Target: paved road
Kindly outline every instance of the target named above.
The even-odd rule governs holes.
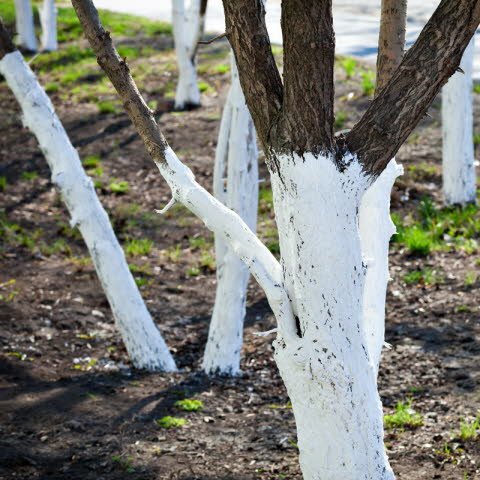
[[[368,61],[375,62],[377,47],[380,10],[380,0],[333,0],[336,37],[336,50],[337,54],[360,57]],[[171,0],[94,0],[97,7],[123,12],[136,14],[166,21],[170,21],[171,15]],[[408,8],[407,42],[410,46],[415,40],[423,26],[438,4],[440,0],[409,0]],[[272,43],[282,44],[280,21],[280,0],[267,0],[267,24]],[[207,31],[214,32],[224,32],[223,8],[221,0],[209,0],[206,25]],[[475,77],[480,79],[480,39],[479,39],[475,62]]]

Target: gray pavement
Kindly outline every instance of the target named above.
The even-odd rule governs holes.
[[[333,0],[336,37],[336,54],[359,57],[374,64],[376,58],[380,11],[380,0]],[[95,0],[95,6],[116,11],[135,14],[165,21],[171,21],[171,0]],[[408,0],[407,46],[412,45],[426,22],[438,4],[440,0]],[[282,44],[280,21],[280,0],[267,0],[267,24],[272,43]],[[207,13],[206,28],[208,32],[223,32],[225,27],[221,0],[209,0]],[[477,44],[475,63],[475,78],[480,78],[480,39]]]

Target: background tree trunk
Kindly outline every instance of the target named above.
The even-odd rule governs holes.
[[[214,193],[215,197],[238,214],[252,231],[256,230],[258,203],[258,154],[255,129],[242,91],[234,59],[232,59],[232,82],[222,117],[216,154],[214,174]],[[215,243],[217,270],[217,291],[202,368],[209,374],[237,375],[240,370],[240,356],[243,340],[243,328],[246,306],[246,293],[250,274],[247,267],[228,245],[221,236],[215,235]]]
[[[172,19],[178,70],[178,81],[175,99],[175,108],[180,110],[186,108],[200,106],[200,91],[197,83],[196,62],[196,55],[198,42],[203,34],[205,10],[206,5],[204,1],[200,0],[189,0],[187,9],[185,6],[185,0],[172,0]]]
[[[55,5],[55,0],[44,0],[43,5],[39,10],[40,20],[42,28],[42,37],[41,35],[42,50],[47,51],[54,51],[58,49],[57,34],[57,9]]]
[[[37,40],[36,40],[32,8],[30,0],[15,0],[16,29],[18,36],[18,42],[20,46],[26,50],[33,52],[37,50]]]
[[[442,98],[443,161],[443,191],[446,205],[476,203],[476,180],[473,138],[473,95],[472,91],[473,87],[472,75],[473,71],[474,45],[474,38],[465,51],[460,67],[464,73],[458,72],[453,75],[443,89]]]
[[[111,307],[116,323],[134,367],[150,370],[176,371],[175,363],[160,333],[156,327],[146,307],[130,272],[122,250],[115,236],[107,214],[99,202],[91,179],[85,174],[76,150],[72,145],[49,99],[19,52],[15,51],[5,55],[0,61],[0,73],[4,75],[8,84],[22,108],[25,124],[35,135],[51,169],[53,182],[59,190],[71,215],[71,226],[78,226],[91,255],[96,270]]]

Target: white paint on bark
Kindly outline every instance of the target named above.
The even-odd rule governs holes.
[[[204,16],[200,16],[200,0],[190,0],[187,8],[185,5],[185,0],[172,0],[172,20],[176,54],[178,69],[178,81],[175,99],[175,109],[182,109],[189,106],[196,106],[200,105],[200,93],[197,81],[196,64],[196,54],[198,42],[202,36],[205,21]]]
[[[16,29],[18,36],[18,43],[23,48],[30,51],[37,51],[37,42],[35,34],[32,6],[30,0],[14,0],[16,20]]]
[[[70,213],[72,226],[77,225],[89,250],[98,275],[113,312],[114,317],[133,364],[137,367],[152,370],[176,371],[175,363],[160,333],[156,327],[143,301],[129,269],[122,250],[115,236],[107,214],[100,203],[91,180],[85,173],[76,150],[72,145],[49,99],[19,52],[16,51],[5,56],[0,62],[0,70],[22,108],[25,124],[35,135],[51,169],[52,181],[60,191]]]
[[[55,0],[44,0],[41,8],[39,8],[39,13],[42,30],[41,42],[43,51],[54,51],[58,49],[57,36],[57,9],[55,5]]]
[[[281,173],[272,172],[275,211],[279,233],[284,281],[298,325],[299,336],[295,339],[286,340],[280,332],[275,342],[275,358],[291,400],[296,421],[301,468],[304,480],[392,480],[394,476],[387,459],[383,442],[383,418],[381,404],[376,386],[376,370],[369,353],[363,310],[363,300],[367,268],[363,260],[358,217],[362,197],[369,184],[356,157],[345,157],[342,172],[336,167],[334,158],[305,153],[301,158],[297,155],[278,155],[277,160]]]
[[[214,173],[214,196],[239,215],[254,233],[256,228],[258,205],[258,154],[255,129],[241,87],[234,59],[232,57],[232,82],[222,117],[216,154]],[[217,284],[216,297],[202,367],[209,374],[237,375],[240,371],[240,356],[243,340],[243,329],[246,306],[246,297],[249,274],[248,268],[227,244],[221,235],[215,235],[215,242],[217,273]]]
[[[474,51],[474,39],[472,39],[465,52],[460,66],[465,73],[458,72],[454,74],[443,88],[442,99],[443,147],[443,191],[446,205],[472,203],[476,201],[476,182],[473,137],[473,97],[472,93],[473,85],[472,79]]]
[[[378,374],[385,333],[385,308],[386,294],[389,277],[388,259],[390,239],[396,230],[390,216],[390,207],[391,191],[396,178],[403,173],[403,167],[392,160],[376,181],[368,189],[362,198],[359,219],[359,223],[362,251],[364,261],[367,265],[367,272],[365,282],[363,311],[366,338],[369,352],[372,361]]]

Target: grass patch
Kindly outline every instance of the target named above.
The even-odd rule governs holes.
[[[443,283],[443,278],[434,270],[430,268],[424,268],[426,269],[416,270],[410,272],[404,276],[404,280],[407,285],[420,285],[431,286]]]
[[[465,441],[475,440],[479,438],[480,430],[480,412],[474,421],[470,421],[462,420],[460,426],[460,430],[458,434],[458,437]]]
[[[114,114],[118,112],[117,103],[112,101],[106,100],[102,100],[97,103],[98,110],[100,114]]]
[[[140,256],[147,255],[151,252],[153,245],[153,241],[146,239],[131,239],[125,244],[125,249],[128,255],[135,256]]]
[[[341,67],[344,71],[347,79],[351,79],[355,74],[357,70],[357,65],[358,65],[356,60],[350,57],[348,57],[341,60],[340,65]]]
[[[395,408],[395,412],[393,414],[384,416],[384,425],[387,430],[408,428],[412,429],[417,428],[423,425],[423,417],[412,409],[412,401],[409,400],[405,402],[398,402]]]
[[[347,119],[347,115],[344,111],[340,111],[336,113],[335,117],[334,126],[334,130],[336,131],[343,130],[345,123]]]
[[[38,173],[34,171],[24,171],[23,173],[22,171],[21,178],[24,180],[28,181],[32,181],[38,178]]]
[[[96,155],[90,155],[86,157],[85,157],[82,163],[85,168],[88,169],[95,169],[99,167],[101,162],[100,156]]]
[[[108,189],[111,193],[118,194],[124,194],[128,192],[129,190],[129,185],[127,181],[120,181],[114,180],[109,184]]]
[[[176,401],[174,405],[179,409],[185,411],[191,412],[195,412],[203,409],[204,406],[202,401],[201,400],[191,399],[182,399],[184,400],[180,400]]]
[[[8,184],[7,182],[7,178],[4,176],[0,176],[0,191],[3,192],[5,191]]]
[[[366,71],[361,72],[361,83],[362,91],[363,95],[367,96],[371,96],[374,94],[375,88],[375,72],[370,70]]]
[[[155,420],[155,422],[159,427],[167,429],[180,428],[188,423],[186,419],[170,416],[166,416],[159,419]]]

